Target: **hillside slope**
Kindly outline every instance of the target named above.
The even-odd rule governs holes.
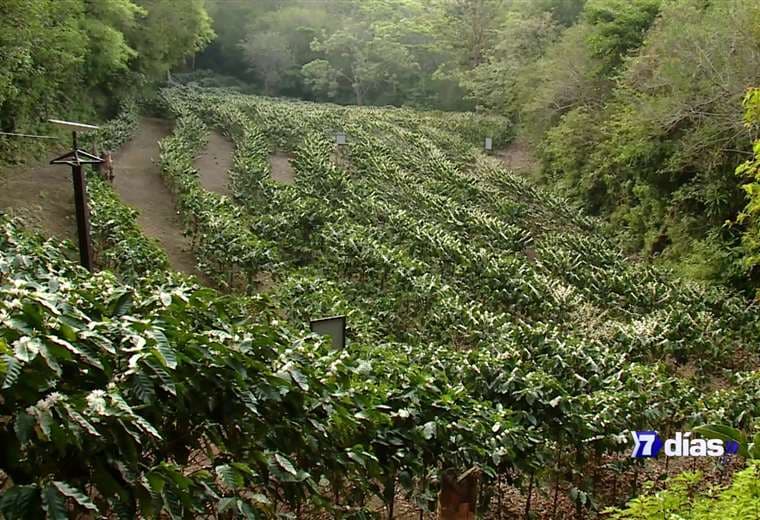
[[[288,511],[303,519],[321,513],[357,513],[380,500],[390,508],[398,495],[422,510],[433,510],[441,472],[479,467],[484,496],[500,497],[506,480],[524,496],[561,494],[582,512],[591,513],[595,503],[617,503],[635,488],[641,465],[630,459],[630,431],[652,429],[668,432],[708,422],[726,423],[750,431],[757,426],[760,386],[755,339],[760,331],[756,308],[733,294],[680,281],[664,271],[630,262],[577,210],[511,174],[477,149],[485,136],[509,135],[504,121],[470,115],[337,107],[242,96],[230,92],[177,89],[164,92],[166,107],[176,119],[173,134],[160,144],[160,164],[203,272],[233,293],[253,292],[256,277],[266,274],[274,284],[268,296],[221,295],[174,274],[155,272],[124,285],[107,272],[91,278],[61,257],[54,242],[43,245],[4,222],[0,246],[3,382],[1,409],[9,491],[0,501],[0,512],[11,518],[65,504],[74,509],[191,516],[212,510],[261,518]],[[234,201],[205,191],[192,164],[213,127],[232,137],[236,149],[231,174]],[[347,314],[348,347],[340,352],[307,332],[310,318]],[[294,155],[295,184],[287,185],[271,179],[270,156],[274,149]],[[347,132],[349,145],[336,149],[331,138],[336,131]]]

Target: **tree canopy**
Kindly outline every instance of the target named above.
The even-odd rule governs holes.
[[[212,40],[214,34],[202,0],[10,0],[3,2],[0,19],[0,126],[3,131],[32,130],[49,116],[73,116],[94,117],[103,112],[112,112],[124,96],[135,93],[147,82],[165,75],[173,66],[202,49]]]

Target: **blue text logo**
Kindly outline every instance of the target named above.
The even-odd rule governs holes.
[[[632,457],[637,458],[641,458],[656,457],[663,446],[662,441],[656,431],[637,431],[632,433],[635,445],[633,450]]]
[[[684,433],[680,432],[675,433],[674,437],[663,441],[656,431],[636,431],[632,433],[634,444],[632,458],[655,458],[662,450],[667,457],[720,457],[737,454],[740,449],[739,442],[732,440],[691,438],[691,432]]]

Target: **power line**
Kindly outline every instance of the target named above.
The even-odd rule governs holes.
[[[44,139],[48,139],[57,140],[61,137],[51,136],[46,136],[27,134],[18,133],[0,132],[0,136],[20,137],[27,138]]]

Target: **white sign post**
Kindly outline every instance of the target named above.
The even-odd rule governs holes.
[[[346,134],[341,132],[336,134],[336,144],[339,146],[343,146],[347,144],[347,139]]]
[[[485,140],[485,150],[488,151],[492,151],[493,149],[493,142],[491,137],[486,137]]]

